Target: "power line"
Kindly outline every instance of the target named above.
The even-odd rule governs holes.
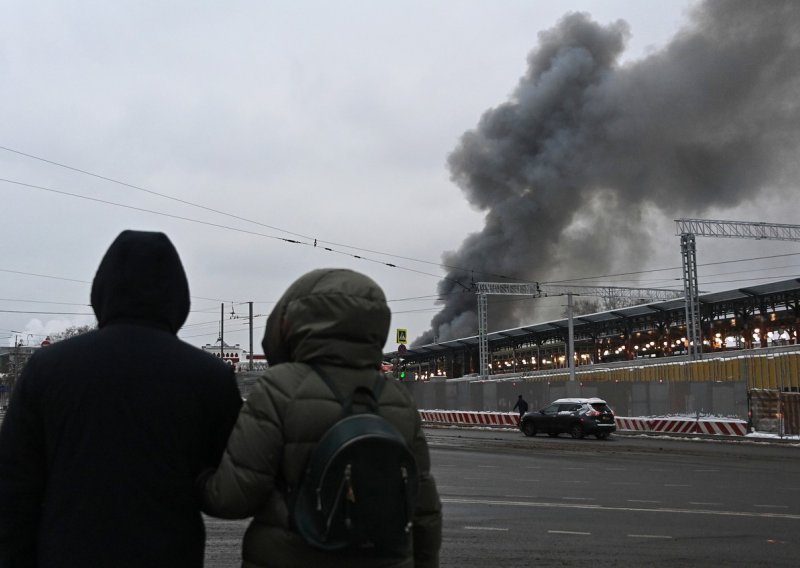
[[[442,280],[448,280],[465,287],[458,280],[444,276],[430,273],[377,260],[358,255],[348,253],[324,246],[318,247],[318,242],[307,242],[275,236],[221,224],[153,210],[91,197],[56,189],[4,178],[0,178],[0,181],[32,189],[36,189],[57,194],[132,210],[189,222],[260,237],[281,241],[287,243],[307,246],[362,260],[427,276]]]
[[[447,269],[523,282],[530,282],[526,279],[521,279],[506,275],[477,271],[472,269],[398,255],[321,239],[275,226],[186,200],[93,172],[5,146],[0,146],[1,150],[129,188],[203,210],[267,228],[310,241],[303,243],[272,235],[267,235],[227,226],[135,207],[25,183],[4,179],[0,180],[28,187],[117,206],[235,231],[297,244],[303,244],[315,247],[319,244],[326,244],[374,254],[437,266]],[[542,284],[559,284],[617,276],[625,276],[681,269],[681,267],[665,268],[631,272],[612,275],[588,277],[547,282]],[[321,247],[326,250],[404,270],[455,282],[460,285],[466,287],[455,279],[418,271],[407,267],[401,267],[388,263],[334,250],[328,247]],[[743,262],[747,260],[757,260],[793,255],[789,254],[748,259],[701,264],[697,266],[710,266],[727,262]]]
[[[449,265],[438,262],[423,260],[330,241],[316,237],[305,235],[217,209],[155,191],[136,185],[86,170],[51,160],[4,146],[0,146],[0,150],[2,150],[59,167],[136,190],[203,210],[274,230],[311,241],[317,246],[317,244],[325,244],[373,254],[377,254],[393,258],[437,266],[451,270],[457,270],[465,272],[474,272],[470,269]],[[517,279],[506,275],[479,272],[479,274],[507,279]]]
[[[0,272],[31,276],[53,279],[65,281],[68,281],[86,284],[92,283],[87,281],[55,276],[39,274],[13,270],[5,269],[0,269]]]

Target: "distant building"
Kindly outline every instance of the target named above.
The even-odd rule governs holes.
[[[200,348],[205,351],[218,358],[220,358],[228,364],[234,366],[236,371],[241,371],[248,370],[250,365],[251,354],[238,344],[231,346],[223,341],[221,347],[219,339],[213,344],[206,344]],[[252,354],[253,368],[259,370],[267,368],[267,361],[265,355]]]

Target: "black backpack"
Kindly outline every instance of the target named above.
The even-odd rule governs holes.
[[[415,459],[401,434],[386,420],[379,415],[377,402],[387,378],[379,373],[372,389],[358,386],[349,397],[342,397],[331,380],[320,367],[312,366],[343,406],[342,416],[322,437],[312,454],[291,506],[292,521],[297,530],[309,544],[324,550],[371,549],[385,555],[404,555],[410,551],[413,513],[418,487],[418,472]]]

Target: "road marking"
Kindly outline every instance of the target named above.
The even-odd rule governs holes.
[[[796,520],[800,521],[800,514],[795,514],[771,512],[733,511],[700,509],[662,508],[632,507],[620,507],[602,506],[594,504],[549,502],[514,501],[468,498],[456,498],[444,497],[440,499],[443,503],[475,505],[524,507],[548,509],[553,508],[612,511],[621,512],[658,513],[701,515],[731,517]]]
[[[567,500],[586,501],[593,501],[597,500],[595,498],[581,497],[562,497],[561,499]]]
[[[541,466],[525,466],[525,469],[541,469]]]
[[[465,526],[463,530],[469,530],[492,531],[501,531],[506,532],[510,530],[508,528],[496,527],[487,527],[469,526]]]
[[[496,468],[499,466],[493,465],[479,465],[476,467],[481,468]]]
[[[656,500],[642,500],[630,499],[625,501],[635,503],[650,503],[652,504],[659,503],[662,501]]]
[[[672,539],[672,536],[664,535],[659,535],[637,534],[628,534],[627,536],[631,538],[635,538],[658,539]]]
[[[589,532],[573,531],[551,530],[546,531],[550,534],[556,534],[575,535],[579,535],[588,536],[592,534]]]
[[[720,506],[723,504],[720,502],[689,502],[690,505],[712,506]]]
[[[567,467],[566,470],[584,470],[587,468],[583,467]]]
[[[787,509],[790,507],[783,505],[779,505],[759,504],[754,504],[754,507],[763,508],[770,508],[783,509]]]

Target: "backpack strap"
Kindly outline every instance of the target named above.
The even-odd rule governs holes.
[[[325,383],[343,407],[343,416],[353,414],[355,405],[368,408],[368,411],[377,414],[379,413],[378,401],[386,381],[386,378],[380,373],[378,373],[372,388],[361,386],[355,388],[352,394],[348,397],[343,396],[330,377],[319,365],[313,364],[308,364],[314,371]]]

